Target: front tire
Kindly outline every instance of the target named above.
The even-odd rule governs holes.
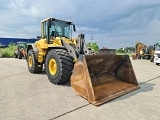
[[[150,58],[150,62],[153,62],[154,60],[154,56],[151,56]]]
[[[149,58],[149,56],[145,56],[145,60],[148,60]]]
[[[17,52],[14,52],[14,58],[18,58]]]
[[[62,49],[53,49],[49,51],[46,57],[46,72],[49,80],[54,84],[61,84],[65,83],[70,80],[71,74],[72,74],[73,66],[73,62],[72,58],[71,58],[66,50]]]
[[[28,51],[27,58],[28,69],[30,73],[38,73],[42,72],[42,66],[38,66],[38,62],[35,58],[34,52],[33,49],[31,49]]]

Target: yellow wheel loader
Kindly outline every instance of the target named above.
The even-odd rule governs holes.
[[[71,22],[57,19],[53,18],[49,18],[41,21],[41,36],[39,36],[39,40],[34,43],[35,44],[28,45],[27,50],[27,58],[28,68],[29,72],[34,73],[40,73],[44,65],[44,67],[49,80],[54,84],[62,84],[68,81],[70,81],[72,88],[80,95],[85,98],[94,105],[99,105],[113,99],[123,95],[139,88],[135,74],[130,60],[128,56],[122,55],[124,56],[117,56],[114,54],[108,54],[94,55],[87,47],[85,43],[84,36],[85,35],[81,34],[76,38],[72,38],[72,31],[75,31],[75,25]]]
[[[142,59],[140,58],[148,60],[150,59],[151,63],[153,61],[154,51],[154,47],[152,46],[146,46],[145,44],[138,42],[136,42],[135,51],[136,49],[136,55],[138,59]]]

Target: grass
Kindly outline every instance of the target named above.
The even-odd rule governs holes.
[[[131,57],[133,53],[120,53],[116,52],[116,55],[129,55]]]
[[[7,48],[2,48],[0,49],[1,57],[10,58],[12,58],[14,56],[14,52],[16,48],[15,44],[14,43],[10,43]]]

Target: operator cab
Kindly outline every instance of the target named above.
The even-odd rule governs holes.
[[[19,51],[19,49],[26,49],[27,47],[27,43],[25,42],[17,42],[16,45]]]
[[[70,39],[71,39],[72,35],[72,28],[73,26],[73,30],[76,31],[75,29],[75,25],[73,24],[72,23],[72,22],[65,21],[53,18],[49,18],[47,19],[42,21],[41,24],[41,36],[42,38],[46,38],[47,39],[47,43],[51,43],[49,42],[51,38],[52,39],[53,39],[57,37],[64,37]]]

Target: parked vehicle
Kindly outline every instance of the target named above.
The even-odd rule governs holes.
[[[146,46],[145,44],[138,42],[137,41],[135,49],[136,53],[137,59],[144,59],[149,60],[149,58],[152,62],[153,61],[153,57],[151,56],[154,56],[154,46],[150,45],[151,46]]]
[[[16,49],[14,52],[14,57],[19,59],[23,59],[21,58],[24,57],[26,58],[26,54],[27,44],[26,42],[20,42],[22,41],[16,43],[16,45],[17,48]]]
[[[160,65],[160,41],[158,41],[155,45],[155,50],[154,59],[154,63],[156,63],[156,65]]]

